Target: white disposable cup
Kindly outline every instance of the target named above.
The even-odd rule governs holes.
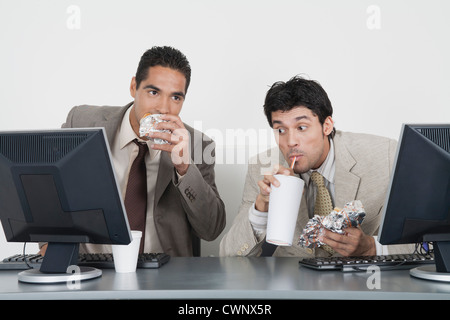
[[[132,239],[131,243],[127,245],[112,245],[112,249],[114,261],[115,271],[119,273],[124,273],[135,272],[136,270],[142,232],[140,231],[131,231]]]
[[[293,241],[297,218],[300,206],[304,185],[304,181],[298,177],[282,175],[275,175],[274,177],[280,182],[280,186],[278,187],[271,185],[271,190],[269,198],[268,219],[267,225],[266,242],[280,246],[291,246]]]

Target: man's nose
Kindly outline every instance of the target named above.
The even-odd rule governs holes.
[[[157,109],[160,114],[168,114],[170,110],[170,99],[165,97],[161,99],[160,100],[158,104]]]
[[[289,147],[294,147],[299,146],[300,143],[298,137],[295,133],[295,131],[289,131],[288,134],[287,138],[287,142]]]

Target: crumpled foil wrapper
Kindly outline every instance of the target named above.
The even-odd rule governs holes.
[[[148,135],[153,132],[170,132],[170,130],[160,130],[154,129],[154,127],[157,123],[164,122],[168,122],[165,120],[161,120],[161,114],[152,114],[146,113],[140,121],[140,126],[139,131],[140,137],[144,138],[151,141],[156,144],[168,144],[169,142],[165,140],[157,138],[150,138]]]
[[[343,229],[350,227],[356,227],[362,224],[366,214],[362,204],[360,200],[355,200],[346,204],[343,209],[336,209],[326,216],[313,215],[315,216],[310,219],[303,230],[302,234],[300,235],[298,244],[306,248],[313,248],[325,245],[318,239],[326,227],[329,230],[340,234],[344,233]]]

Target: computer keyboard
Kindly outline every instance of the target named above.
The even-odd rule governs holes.
[[[434,264],[434,254],[429,254],[425,255],[419,254],[400,254],[398,255],[372,256],[350,257],[326,257],[304,258],[299,261],[299,265],[318,270],[339,270],[344,272],[367,271],[368,266],[378,266],[382,270],[390,270],[407,269],[426,264]]]
[[[29,269],[29,266],[33,268],[39,268],[43,260],[43,256],[36,254],[18,254],[5,258],[0,264],[0,270],[24,270]],[[108,253],[98,253],[94,254],[79,254],[78,266],[88,266],[100,269],[109,269],[114,268],[114,264],[113,255]],[[163,253],[143,253],[138,256],[137,268],[159,268],[170,260],[170,255]],[[28,266],[25,262],[24,256],[28,264]]]

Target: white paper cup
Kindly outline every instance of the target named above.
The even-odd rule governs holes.
[[[121,273],[135,272],[136,270],[141,238],[143,233],[140,231],[131,231],[132,238],[132,242],[127,245],[112,245],[112,249],[114,261],[114,264],[116,272]]]
[[[267,225],[266,242],[280,246],[291,246],[293,241],[294,234],[304,186],[304,181],[298,177],[282,175],[275,175],[275,177],[280,183],[280,187],[271,186],[271,190],[269,198],[268,219]]]

